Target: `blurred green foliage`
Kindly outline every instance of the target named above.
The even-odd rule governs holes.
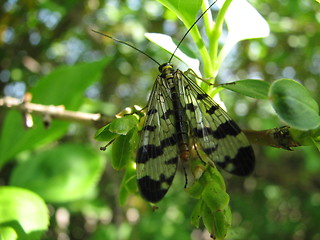
[[[208,239],[209,235],[203,228],[197,229],[190,224],[193,206],[197,203],[183,192],[184,180],[183,174],[178,174],[170,191],[155,211],[143,200],[132,192],[135,187],[133,167],[126,170],[115,171],[112,167],[114,155],[108,147],[106,152],[99,152],[100,144],[93,140],[96,131],[94,127],[54,120],[49,130],[43,128],[40,117],[34,117],[35,127],[31,130],[24,129],[21,114],[16,111],[0,108],[1,139],[0,156],[1,162],[0,177],[1,193],[15,192],[6,195],[6,200],[0,194],[0,237],[4,239],[15,239],[17,233],[21,239],[37,239],[43,232],[42,239],[58,239],[66,235],[70,239]],[[0,9],[0,83],[1,95],[22,98],[25,92],[32,92],[34,102],[44,104],[61,104],[72,110],[87,112],[101,112],[111,117],[126,107],[136,104],[144,106],[158,70],[154,63],[134,50],[93,33],[91,28],[127,41],[161,62],[167,61],[170,55],[154,44],[148,42],[144,36],[146,32],[166,33],[178,42],[187,30],[176,16],[156,1],[134,0],[120,1],[112,0],[60,1],[44,0],[40,1],[4,0]],[[320,169],[319,152],[313,147],[302,147],[292,152],[266,147],[254,146],[257,161],[255,173],[246,179],[224,174],[232,212],[232,227],[228,234],[228,239],[320,239],[318,224],[320,217],[319,173]],[[296,79],[310,91],[311,96],[319,103],[320,22],[319,5],[316,1],[264,1],[258,0],[251,3],[268,22],[271,29],[270,37],[242,41],[234,47],[220,67],[217,79],[221,82],[228,82],[240,79],[262,79],[271,84],[278,78]],[[230,114],[242,127],[259,130],[282,126],[281,122],[267,100],[247,98],[239,94],[223,91],[222,96]],[[29,207],[35,207],[43,213],[38,215],[43,223],[27,227],[21,223],[12,223],[3,215],[12,212],[5,202],[17,203],[22,195]],[[183,44],[192,49],[196,49],[188,37]],[[42,198],[46,200],[49,214],[44,209]],[[50,217],[50,226],[46,229],[46,217]],[[217,9],[213,8],[213,16],[217,15]]]

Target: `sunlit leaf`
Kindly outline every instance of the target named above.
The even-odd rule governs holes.
[[[225,18],[228,28],[228,35],[229,41],[236,42],[246,39],[259,38],[266,37],[270,34],[270,29],[268,23],[252,5],[245,0],[239,0],[235,1],[232,1],[227,11]],[[215,4],[221,8],[225,0],[220,1],[220,0]]]
[[[163,0],[158,0],[158,1],[176,14],[182,21],[186,26],[188,28],[192,25],[196,18],[196,16],[200,9],[202,1],[200,0],[184,0],[183,2],[179,1]]]
[[[10,239],[18,239],[16,238],[11,238],[17,235],[19,239],[40,239],[41,235],[46,231],[49,225],[49,212],[47,207],[44,201],[36,194],[28,190],[16,187],[6,186],[2,186],[0,189],[0,236],[4,237],[5,240]]]
[[[227,39],[219,55],[219,62],[221,63],[231,50],[236,43],[242,40],[256,38],[260,38],[267,37],[271,31],[267,22],[252,5],[245,0],[236,0],[231,3],[226,13],[225,18],[228,28],[228,34]],[[224,0],[220,1],[220,0],[216,3],[219,8],[223,7]]]
[[[151,41],[158,45],[171,54],[173,53],[176,48],[176,44],[170,36],[164,34],[156,33],[145,33],[145,37],[149,39]],[[200,63],[198,59],[192,58],[190,57],[184,53],[179,49],[175,52],[175,57],[179,59],[183,62],[190,68],[194,70],[200,77],[201,75],[199,68],[200,64]]]

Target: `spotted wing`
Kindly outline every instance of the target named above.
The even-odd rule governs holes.
[[[172,101],[169,95],[167,87],[163,82],[159,75],[155,83],[148,102],[148,108],[144,125],[141,133],[139,146],[137,154],[137,179],[140,192],[147,201],[154,202],[161,200],[168,190],[176,173],[178,161],[178,155],[176,135],[171,112],[172,112]]]
[[[184,93],[181,96],[181,102],[185,104],[186,114],[189,120],[191,133],[196,140],[196,142],[200,144],[201,148],[213,162],[225,170],[235,175],[244,176],[249,174],[253,171],[255,163],[255,159],[253,150],[245,135],[238,126],[220,106],[208,95],[190,78],[180,71],[181,75],[181,81],[179,81],[179,90]]]

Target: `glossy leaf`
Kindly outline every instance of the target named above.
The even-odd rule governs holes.
[[[290,79],[279,79],[272,84],[269,93],[269,97],[274,108],[280,118],[287,124],[297,129],[302,130],[308,130],[317,128],[320,124],[319,107],[316,101],[312,98],[310,94],[302,85],[295,81]]]

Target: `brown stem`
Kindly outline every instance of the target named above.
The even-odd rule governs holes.
[[[64,106],[62,105],[57,106],[53,105],[47,105],[37,104],[15,98],[10,97],[6,97],[0,98],[0,106],[8,108],[18,109],[24,113],[24,115],[28,114],[28,117],[31,113],[43,116],[46,124],[47,124],[48,119],[58,119],[66,121],[74,122],[78,122],[84,124],[92,124],[98,127],[102,127],[111,121],[111,120],[99,113],[94,114],[81,112],[73,111],[66,110]]]
[[[296,142],[292,137],[289,130],[290,127],[286,126],[282,127],[265,130],[260,131],[246,130],[243,131],[251,143],[256,144],[270,146],[278,148],[280,148],[288,150],[293,150],[290,148],[300,146],[300,143]]]

